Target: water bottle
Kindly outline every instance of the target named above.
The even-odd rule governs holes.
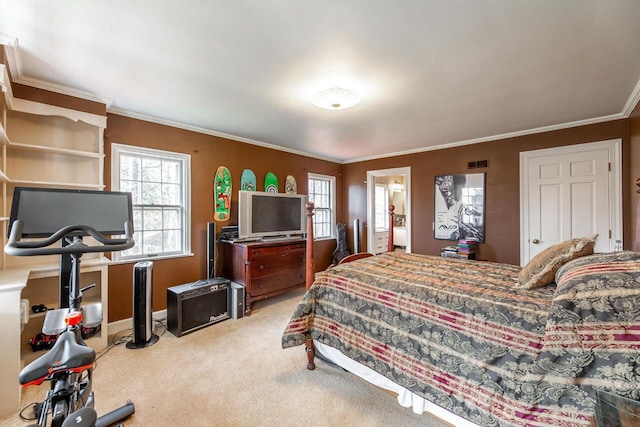
[[[615,241],[614,252],[618,252],[622,251],[622,243],[619,239]]]

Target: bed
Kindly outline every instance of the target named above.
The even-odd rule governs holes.
[[[519,288],[520,266],[486,262],[478,262],[397,252],[390,252],[341,264],[318,274],[292,316],[282,336],[283,348],[305,345],[308,357],[307,368],[313,369],[315,351],[373,383],[397,393],[399,402],[419,413],[430,412],[455,425],[506,426],[589,426],[595,411],[597,390],[603,390],[636,400],[640,399],[640,252],[624,252],[578,256],[554,268],[553,283],[534,289]]]

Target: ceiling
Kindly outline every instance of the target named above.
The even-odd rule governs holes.
[[[230,0],[103,0],[87,1],[1,0],[0,5],[0,42],[13,47],[13,69],[17,82],[107,103],[108,111],[341,162],[347,162],[482,141],[628,117],[640,98],[640,0],[347,0]],[[311,104],[312,94],[335,85],[359,92],[363,101],[351,110],[324,111]]]

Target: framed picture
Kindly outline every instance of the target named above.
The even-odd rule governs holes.
[[[446,240],[472,239],[480,242],[484,242],[485,173],[446,175],[435,177],[435,238]]]

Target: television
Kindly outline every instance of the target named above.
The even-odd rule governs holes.
[[[21,238],[43,238],[48,237],[64,227],[71,225],[84,225],[92,227],[104,235],[125,235],[125,222],[132,221],[132,204],[131,193],[89,190],[20,187],[16,187],[14,191],[10,217],[8,235],[10,235],[12,226],[15,220],[20,220],[25,224]]]
[[[307,196],[305,195],[249,191],[241,190],[239,194],[238,210],[238,237],[244,239],[248,238],[265,239],[271,237],[292,236],[298,236],[306,233],[306,208]]]

